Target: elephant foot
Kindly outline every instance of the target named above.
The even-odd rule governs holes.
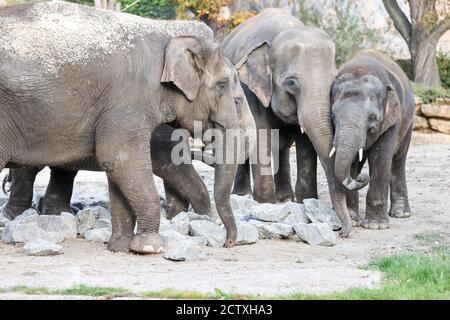
[[[292,189],[286,188],[282,188],[284,189],[277,190],[276,193],[276,197],[277,201],[281,202],[292,201],[294,200],[294,196],[295,197],[293,192]]]
[[[394,209],[391,208],[390,212],[389,210],[389,216],[393,217],[394,218],[407,218],[411,216],[411,214],[410,210],[398,208],[399,209]]]
[[[161,242],[159,233],[147,233],[136,235],[131,242],[130,249],[134,252],[142,254],[154,254],[163,253],[164,249]]]
[[[353,210],[349,209],[349,214],[352,221],[352,225],[353,227],[357,227],[361,226],[362,220],[362,219],[359,214],[359,213]]]
[[[246,195],[251,195],[252,193],[251,187],[249,186],[240,186],[238,185],[234,187],[232,191],[232,194],[241,195],[241,196]]]
[[[108,243],[107,247],[110,251],[115,252],[129,252],[130,250],[130,246],[133,236],[117,236],[113,235]]]
[[[253,195],[253,199],[258,202],[261,203],[276,203],[276,200],[275,193],[271,193],[270,195],[259,193],[255,193],[254,191]]]
[[[375,230],[380,229],[386,229],[390,227],[389,221],[387,220],[383,220],[370,218],[366,218],[362,221],[361,226],[362,227],[366,229],[371,229]]]
[[[10,220],[14,220],[14,219],[25,211],[29,209],[30,209],[30,207],[26,207],[10,205],[6,204],[3,208],[2,210],[2,214],[8,219]]]

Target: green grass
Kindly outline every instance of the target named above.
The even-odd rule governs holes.
[[[217,289],[212,293],[199,293],[199,292],[170,289],[137,293],[122,288],[92,287],[80,285],[67,289],[59,289],[35,288],[20,286],[4,289],[0,289],[0,293],[15,292],[38,295],[78,295],[102,297],[127,296],[149,298],[170,299],[224,299],[228,300],[243,299],[294,299],[298,300],[313,299],[337,299],[341,300],[380,299],[450,299],[450,260],[447,247],[438,247],[431,254],[417,253],[408,253],[378,258],[372,261],[365,269],[372,270],[380,270],[383,274],[383,279],[379,288],[356,288],[341,292],[320,295],[297,293],[275,296],[259,296],[230,293]],[[436,236],[429,236],[434,240]]]

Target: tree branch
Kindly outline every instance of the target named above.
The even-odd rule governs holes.
[[[406,16],[399,6],[396,0],[383,0],[384,7],[393,21],[394,25],[397,30],[409,45],[411,38],[411,24]]]
[[[450,29],[450,16],[447,16],[440,22],[435,26],[431,32],[432,37],[433,37],[437,40],[448,30]]]

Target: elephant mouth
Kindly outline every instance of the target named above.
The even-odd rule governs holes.
[[[273,110],[274,115],[276,116],[285,123],[288,124],[294,125],[298,123],[297,113],[286,114],[278,110]]]

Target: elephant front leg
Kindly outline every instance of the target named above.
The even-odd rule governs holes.
[[[275,168],[279,167],[274,176],[275,187],[276,191],[276,199],[281,202],[290,201],[294,200],[294,193],[292,189],[290,171],[290,148],[286,147],[278,151],[273,149],[274,159],[277,153],[279,155],[277,167],[276,162],[274,166]]]
[[[108,179],[108,183],[111,213],[112,217],[112,235],[110,240],[108,243],[108,249],[114,252],[129,252],[131,243],[133,239],[136,220],[134,215],[124,196],[116,184],[110,179]]]
[[[409,204],[406,180],[405,168],[407,153],[409,147],[411,136],[411,131],[408,137],[406,138],[397,154],[394,156],[392,166],[392,174],[390,184],[390,192],[391,206],[389,212],[389,216],[396,218],[406,218],[411,216],[411,209]]]
[[[304,199],[313,198],[318,198],[317,185],[317,155],[313,146],[307,135],[303,134],[297,133],[295,137],[296,145],[297,167],[297,178],[295,192],[297,202],[303,202]]]
[[[237,170],[232,193],[234,194],[241,195],[247,195],[247,194],[251,195],[252,193],[251,183],[250,179],[250,163],[248,159],[243,164],[239,164]]]
[[[389,219],[387,211],[390,178],[393,153],[393,143],[387,138],[390,136],[388,131],[384,136],[373,145],[369,151],[368,159],[369,163],[370,179],[366,202],[366,214],[364,219],[361,224],[362,227],[368,229],[384,229],[389,228]]]
[[[272,171],[271,150],[271,135],[270,130],[258,130],[257,137],[257,156],[256,163],[251,165],[254,186],[253,187],[253,198],[260,203],[276,203],[274,179]]]
[[[359,193],[357,189],[352,191],[347,191],[346,198],[348,210],[351,218],[353,226],[361,226],[362,218],[359,212]],[[350,174],[354,180],[360,173],[364,165],[366,159],[365,158],[360,162],[355,161],[352,165]]]
[[[43,199],[42,205],[39,209],[42,214],[47,215],[58,215],[62,212],[72,212],[70,207],[70,203],[72,195],[74,181],[77,171],[65,170],[60,169],[56,168],[51,168],[51,174],[50,181]]]
[[[10,169],[9,175],[12,175],[12,179],[10,191],[10,195],[8,201],[5,205],[2,210],[3,215],[8,219],[13,220],[27,209],[31,208],[32,204],[33,192],[33,188],[36,176],[42,168],[21,168],[17,169]]]

